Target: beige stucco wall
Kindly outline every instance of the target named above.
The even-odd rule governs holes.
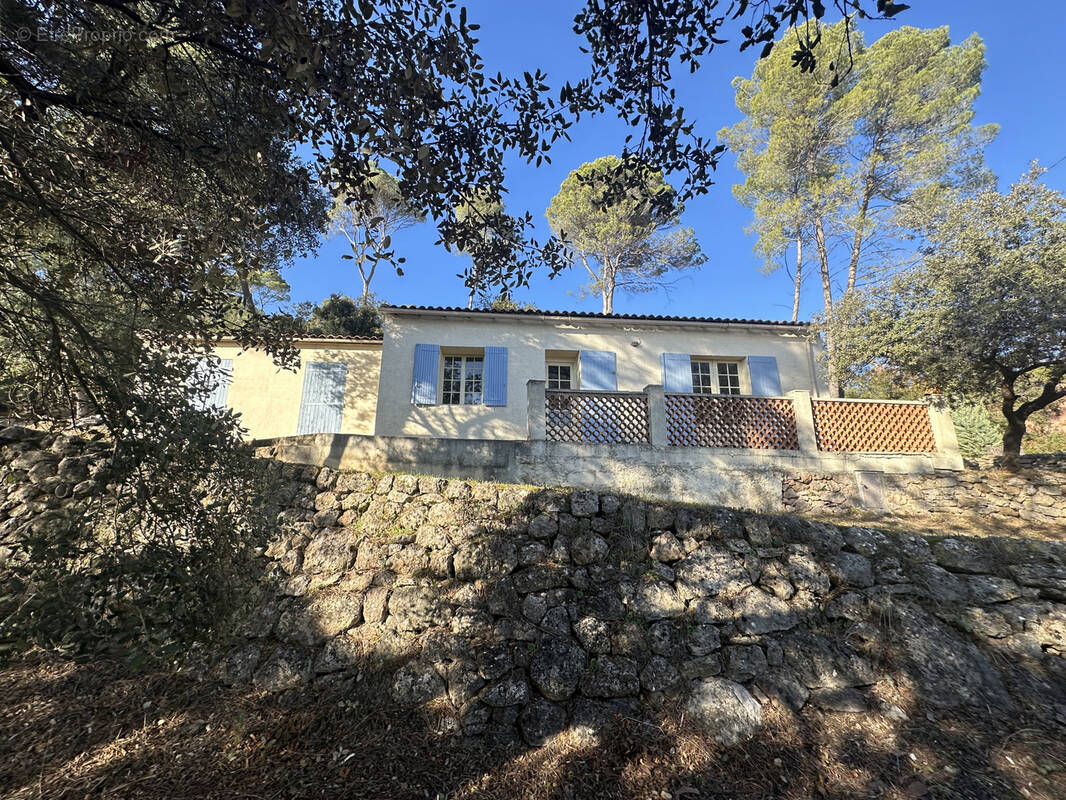
[[[242,422],[251,440],[296,435],[304,378],[304,364],[311,362],[345,362],[347,366],[341,433],[370,434],[374,433],[374,419],[382,351],[380,343],[318,340],[299,343],[300,367],[295,371],[278,369],[268,354],[254,350],[243,350],[237,344],[220,344],[215,351],[219,358],[233,359],[232,381],[227,391],[227,405],[242,415]]]
[[[776,356],[783,393],[804,388],[816,396],[825,395],[825,386],[818,376],[813,349],[804,331],[748,325],[547,318],[511,315],[415,314],[390,312],[386,314],[382,362],[384,366],[379,384],[375,434],[393,436],[430,436],[519,440],[527,438],[526,381],[545,378],[545,351],[602,350],[616,353],[618,391],[641,391],[647,385],[662,383],[660,355],[664,352],[743,359],[749,356]],[[411,403],[414,351],[417,343],[459,348],[508,347],[507,407],[452,405],[417,406]],[[751,392],[745,363],[741,368],[742,393]]]

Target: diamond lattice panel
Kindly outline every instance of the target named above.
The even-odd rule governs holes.
[[[647,400],[644,394],[634,394],[599,392],[546,392],[546,434],[548,440],[561,442],[604,443],[620,444],[649,442],[648,412]]]
[[[928,406],[922,403],[893,403],[870,401],[844,401],[814,400],[812,404],[818,448],[823,451],[888,453],[927,453],[936,451],[936,444],[930,419]]]
[[[798,445],[795,411],[791,400],[782,398],[742,397],[687,394],[670,394],[665,397],[669,445],[677,446],[796,450]]]

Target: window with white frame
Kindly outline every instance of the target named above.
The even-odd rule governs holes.
[[[741,393],[740,386],[739,363],[731,361],[720,361],[716,363],[716,370],[719,394],[739,395]]]
[[[484,357],[480,355],[443,355],[442,386],[441,403],[455,405],[481,405],[483,401]]]
[[[713,362],[693,359],[691,365],[693,392],[700,394],[710,394],[715,393],[712,366],[713,368]]]
[[[576,370],[574,364],[569,362],[548,362],[546,367],[547,371],[547,379],[546,388],[549,390],[571,390],[576,388]]]
[[[691,365],[693,392],[700,394],[716,394],[739,395],[741,392],[739,363],[735,361],[716,361],[708,359],[698,359],[692,358]]]

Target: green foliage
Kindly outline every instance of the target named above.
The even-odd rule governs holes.
[[[560,99],[577,107],[594,109],[609,106],[639,131],[629,139],[640,143],[622,156],[639,155],[644,162],[657,165],[665,174],[683,176],[678,195],[683,201],[704,192],[723,149],[693,133],[693,125],[677,102],[672,83],[674,70],[679,66],[695,74],[715,48],[728,40],[739,41],[741,50],[756,46],[761,59],[784,52],[798,73],[809,76],[823,63],[834,62],[844,71],[850,66],[844,50],[835,49],[823,38],[820,24],[829,8],[856,18],[890,19],[906,8],[906,4],[877,0],[829,4],[804,0],[745,0],[739,4],[674,0],[652,3],[642,0],[589,1],[574,19],[574,32],[586,38],[592,67],[589,77],[563,89]],[[793,45],[774,44],[784,30],[793,30],[798,34]],[[739,37],[728,27],[740,23]]]
[[[1050,453],[1066,453],[1066,432],[1053,432],[1034,434],[1027,433],[1024,439],[1024,450],[1027,454]]]
[[[1066,405],[1061,401],[1056,401],[1045,408],[1035,412],[1028,418],[1026,433],[1023,443],[1024,453],[1051,453],[1066,452]]]
[[[951,413],[961,454],[966,458],[977,459],[985,456],[1001,440],[1002,434],[992,421],[984,404],[973,402],[964,402],[953,407]]]
[[[649,292],[664,284],[664,275],[669,271],[699,266],[706,261],[691,229],[677,228],[682,209],[673,188],[665,182],[662,172],[641,163],[607,156],[585,164],[570,173],[551,202],[546,214],[550,226],[572,257],[582,263],[593,281],[585,288],[602,296],[604,313],[612,313],[615,289],[631,292]],[[617,194],[618,185],[628,187],[624,195]]]
[[[372,295],[366,298],[368,302],[357,302],[346,296],[334,293],[318,305],[310,308],[303,331],[308,334],[372,337],[380,337],[382,333],[382,320],[379,309]]]
[[[854,60],[839,67],[822,59],[813,75],[799,74],[792,66],[790,56],[801,34],[790,30],[770,56],[757,63],[751,79],[735,78],[736,104],[745,117],[732,127],[720,130],[719,137],[737,157],[737,167],[744,175],[744,183],[733,186],[735,197],[754,211],[754,221],[748,231],[757,235],[755,249],[768,273],[778,269],[785,249],[798,239],[803,243],[813,239],[812,212],[829,202],[842,169],[843,143],[849,133],[839,111],[839,100],[854,81],[865,54],[861,38],[856,38]],[[837,52],[844,43],[847,27],[841,22],[820,32],[827,49]],[[845,76],[844,84],[831,85],[839,73]]]
[[[852,398],[866,398],[900,400],[920,400],[926,395],[926,387],[907,375],[885,364],[877,363],[864,370],[855,372],[850,375],[845,390],[845,396]]]
[[[484,310],[495,311],[539,311],[539,309],[534,303],[521,303],[514,300],[509,294],[501,293],[491,297],[483,297],[479,302],[477,307]]]
[[[290,298],[290,286],[276,267],[264,267],[253,271],[242,271],[234,276],[241,297],[244,302],[242,313],[251,308],[260,313],[265,313],[270,309],[274,309],[287,303]]]
[[[890,283],[856,293],[839,306],[833,330],[839,344],[840,366],[885,364],[945,393],[975,397],[998,397],[1007,428],[1004,434],[1004,454],[1010,462],[1018,453],[1028,417],[1066,394],[1066,198],[1039,182],[1040,170],[1035,166],[1004,194],[991,189],[946,203],[927,219],[929,242],[921,265],[897,275]]]
[[[56,508],[23,518],[22,524],[10,528],[7,543],[15,552],[0,575],[0,654],[10,654],[34,647],[60,650],[84,657],[122,657],[143,665],[178,663],[194,643],[213,643],[227,638],[236,622],[236,613],[262,577],[256,550],[273,534],[278,511],[279,471],[274,465],[248,458],[242,444],[214,441],[208,446],[189,446],[197,458],[213,452],[214,460],[200,463],[186,457],[177,445],[146,457],[132,447],[104,440],[96,456],[87,459],[99,489],[83,501],[66,500]],[[186,423],[191,436],[217,437],[218,426],[207,415],[191,413]],[[137,484],[125,478],[133,460],[152,485],[152,497],[137,496]]]
[[[804,271],[804,254],[812,254],[819,273],[824,318],[832,319],[837,298],[907,262],[914,250],[908,241],[922,230],[927,210],[941,206],[954,193],[975,191],[991,181],[983,165],[983,147],[996,134],[997,126],[973,127],[973,104],[979,94],[985,47],[976,35],[952,46],[947,29],[899,28],[867,47],[849,23],[841,22],[818,30],[825,48],[839,57],[814,63],[809,76],[796,73],[790,56],[801,49],[803,32],[790,29],[769,57],[757,63],[752,78],[735,80],[737,107],[745,114],[742,121],[718,134],[736,154],[745,182],[734,187],[734,194],[755,213],[750,232],[758,236],[755,249],[768,273],[784,266],[794,270],[793,318],[797,318]],[[831,329],[825,344],[834,363],[835,344]],[[839,383],[831,368],[831,384]]]

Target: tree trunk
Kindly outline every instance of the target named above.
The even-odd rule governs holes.
[[[1022,442],[1026,429],[1026,419],[1017,419],[1017,415],[1007,416],[1007,427],[1003,436],[1003,457],[1001,463],[1003,468],[1012,471],[1017,471],[1019,467],[1019,460]]]
[[[1021,447],[1029,416],[1066,396],[1066,388],[1060,388],[1066,369],[1066,365],[1060,364],[1052,367],[1050,375],[1043,385],[1041,394],[1035,398],[1015,407],[1018,397],[1015,390],[1015,383],[1018,377],[1034,367],[1017,372],[1001,367],[1001,410],[1008,426],[1003,437],[1003,454],[1002,465],[1004,469],[1013,471],[1018,469]]]
[[[247,270],[239,268],[236,272],[239,280],[243,304],[248,312],[254,314],[256,311],[253,295],[250,286]]]
[[[483,276],[483,270],[476,264],[472,266],[469,289],[467,308],[472,310],[475,297],[478,291],[481,287],[484,281]]]
[[[792,323],[798,321],[801,293],[803,246],[802,237],[796,236],[796,257],[794,297],[791,318]]]
[[[602,286],[603,314],[613,314],[613,296],[616,285],[616,269],[612,262],[608,259],[604,259],[604,266]]]
[[[857,277],[857,270],[862,246],[865,224],[873,191],[872,176],[868,176],[860,204],[854,234],[852,247],[849,260],[845,295],[849,295],[854,289]]]
[[[831,397],[840,397],[844,394],[836,373],[835,354],[836,356],[835,343],[832,330],[833,318],[833,305],[831,276],[829,267],[827,246],[822,217],[818,214],[815,218],[815,235],[824,300],[826,325],[826,346],[828,362],[828,389]]]
[[[369,235],[365,230],[361,238],[357,238],[350,234],[346,229],[342,228],[342,232],[349,244],[362,284],[363,289],[361,299],[363,305],[367,305],[369,294],[369,286],[377,265],[376,259],[368,272],[363,268],[367,260],[368,240]]]

